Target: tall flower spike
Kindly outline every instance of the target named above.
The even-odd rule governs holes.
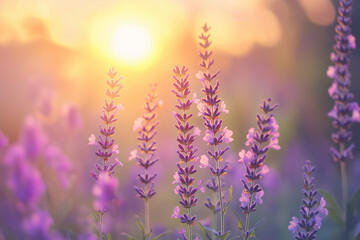
[[[210,38],[209,28],[206,24],[202,27],[203,31],[199,37],[200,41],[199,43],[200,47],[200,65],[202,69],[196,76],[201,82],[203,86],[202,91],[205,95],[201,102],[199,100],[198,105],[199,115],[202,115],[206,129],[203,140],[208,143],[208,145],[212,146],[212,150],[208,151],[209,156],[215,161],[215,167],[208,163],[207,166],[213,175],[217,178],[218,194],[217,200],[215,202],[220,201],[220,235],[224,234],[224,210],[221,177],[227,174],[228,167],[227,163],[222,163],[223,158],[222,157],[225,152],[230,148],[228,147],[219,148],[223,142],[228,143],[232,141],[232,131],[226,127],[222,129],[222,121],[219,116],[224,112],[228,114],[228,111],[225,104],[218,95],[219,91],[219,79],[214,83],[220,71],[213,74],[210,69],[214,62],[210,48],[211,43]],[[213,206],[213,205],[209,199],[206,205]],[[214,219],[214,228],[216,224]],[[216,219],[216,214],[213,218]]]
[[[256,182],[270,170],[264,163],[266,157],[265,153],[270,149],[279,150],[278,139],[279,135],[278,130],[279,127],[276,120],[271,112],[275,109],[277,105],[270,106],[271,99],[265,100],[260,107],[263,112],[263,115],[257,115],[257,123],[258,131],[251,127],[247,135],[247,140],[246,144],[251,149],[248,151],[242,150],[239,154],[239,162],[243,163],[245,170],[245,180],[242,181],[244,189],[239,200],[241,204],[241,208],[246,217],[246,221],[243,230],[242,235],[244,240],[249,239],[254,229],[250,227],[250,214],[257,210],[257,205],[263,203],[262,198],[264,194],[263,188]]]
[[[99,213],[99,220],[95,221],[101,240],[106,235],[103,230],[103,216],[108,211],[112,201],[113,201],[116,196],[117,186],[118,184],[117,179],[112,177],[114,173],[114,168],[119,164],[121,165],[117,158],[113,159],[119,152],[117,143],[115,145],[113,136],[115,132],[115,127],[111,125],[118,120],[115,116],[118,110],[123,109],[121,104],[116,105],[115,100],[119,98],[119,92],[123,86],[119,83],[122,77],[117,77],[117,73],[112,67],[107,74],[111,78],[107,82],[108,88],[106,92],[107,99],[105,99],[105,103],[101,117],[104,124],[99,126],[100,130],[100,135],[97,140],[94,134],[89,137],[89,141],[88,145],[94,145],[98,148],[95,154],[101,162],[96,164],[96,170],[92,170],[91,175],[95,178],[96,182],[93,188],[93,193],[95,197],[94,207]]]
[[[339,144],[339,150],[331,148],[335,162],[344,162],[352,158],[352,150],[354,145],[350,144],[352,136],[350,129],[353,122],[360,122],[360,109],[358,105],[354,100],[354,95],[349,90],[350,84],[351,86],[349,67],[350,62],[349,53],[356,47],[355,38],[351,33],[350,24],[351,24],[352,2],[351,0],[340,0],[340,5],[338,10],[339,14],[337,21],[338,23],[335,28],[336,33],[335,38],[336,42],[334,46],[334,52],[331,53],[331,59],[334,65],[330,66],[327,71],[327,76],[334,80],[328,92],[335,102],[333,109],[328,114],[329,117],[333,119],[333,125],[337,132],[332,134],[332,138],[335,144]]]
[[[139,135],[137,139],[141,142],[138,146],[140,153],[134,150],[131,157],[136,159],[139,166],[143,169],[142,173],[138,173],[138,179],[142,186],[136,186],[135,189],[138,195],[138,197],[144,199],[145,203],[145,225],[146,229],[147,239],[150,237],[149,208],[149,201],[156,193],[154,187],[154,180],[157,175],[156,173],[150,173],[149,168],[155,164],[159,160],[155,154],[157,149],[156,142],[154,138],[156,134],[156,128],[159,123],[157,119],[157,115],[156,110],[163,105],[163,101],[158,99],[157,86],[156,84],[150,84],[151,92],[146,95],[143,115],[135,121],[133,129],[134,131],[138,131]]]
[[[351,127],[353,122],[360,122],[360,109],[357,102],[354,101],[354,96],[349,90],[351,84],[349,68],[350,61],[349,54],[356,48],[355,38],[351,33],[351,28],[352,0],[339,0],[337,23],[335,27],[335,43],[330,58],[333,63],[327,70],[327,74],[329,78],[333,79],[333,84],[329,87],[328,92],[330,96],[335,102],[333,109],[327,115],[334,120],[332,123],[336,131],[332,136],[333,142],[339,146],[337,148],[333,147],[330,148],[334,161],[339,162],[341,170],[342,187],[343,219],[346,222],[348,192],[346,168],[346,162],[353,158],[352,151],[354,147],[354,143],[351,143],[352,137]],[[348,230],[344,228],[344,235],[348,234]]]
[[[203,190],[200,180],[197,188],[192,187],[195,178],[191,176],[196,173],[195,164],[197,158],[195,154],[197,150],[193,145],[196,136],[200,134],[198,129],[191,124],[189,122],[193,114],[187,114],[186,111],[190,109],[194,101],[195,97],[192,100],[188,99],[189,94],[191,93],[190,88],[188,69],[184,66],[181,69],[177,66],[173,69],[175,82],[173,85],[175,89],[171,91],[174,93],[179,103],[175,106],[179,112],[172,112],[177,122],[175,126],[178,130],[179,134],[177,138],[178,146],[177,154],[180,160],[177,165],[178,169],[174,176],[175,180],[176,181],[172,182],[176,184],[175,193],[179,195],[181,199],[179,202],[182,207],[188,211],[181,216],[179,206],[176,206],[174,210],[173,218],[179,218],[181,223],[184,223],[188,225],[188,238],[185,237],[185,231],[183,234],[183,238],[192,240],[192,230],[191,225],[193,225],[197,217],[192,215],[191,209],[197,204],[197,199],[194,194],[199,190]]]
[[[327,209],[325,208],[326,204],[324,198],[321,198],[319,203],[315,198],[318,192],[315,188],[314,182],[314,178],[312,175],[314,171],[315,167],[311,166],[311,161],[307,160],[303,168],[304,172],[304,186],[303,193],[304,195],[303,204],[300,209],[300,214],[301,216],[300,221],[297,217],[293,217],[288,228],[291,233],[296,240],[312,240],[316,238],[316,232],[320,229],[323,217],[328,215]]]

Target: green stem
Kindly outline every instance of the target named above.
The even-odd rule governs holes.
[[[149,205],[149,199],[145,199],[145,227],[146,231],[145,235],[146,233],[145,239],[148,240],[150,239],[150,222]]]
[[[219,192],[220,209],[220,222],[221,228],[220,226],[221,232],[221,234],[224,234],[224,208],[222,199],[222,195],[221,180],[220,176],[216,177],[218,178]]]
[[[218,193],[214,192],[213,197],[214,208],[213,215],[213,229],[217,229],[217,216],[216,212],[217,200],[217,194]],[[213,240],[215,237],[214,235],[214,237]]]

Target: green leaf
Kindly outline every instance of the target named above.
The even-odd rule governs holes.
[[[198,223],[199,226],[203,234],[202,239],[203,240],[205,240],[205,236],[206,236],[207,240],[212,240],[211,236],[210,236],[205,228],[207,227],[205,227],[200,223]]]
[[[111,240],[111,234],[109,232],[107,235],[107,240]]]
[[[97,215],[93,213],[88,214],[90,215],[90,216],[97,225],[98,221],[99,223]]]
[[[128,240],[136,240],[136,238],[129,234],[124,232],[122,232],[121,235],[127,237]]]
[[[226,204],[224,209],[223,216],[225,215],[228,207],[233,197],[233,193],[232,195],[233,190],[233,186],[231,185],[229,189],[229,200]]]
[[[356,211],[357,207],[357,203],[359,198],[360,192],[360,188],[358,188],[352,195],[348,204],[349,204],[349,211],[352,213]]]
[[[244,230],[244,226],[242,221],[239,219],[238,222],[238,229],[242,232]]]
[[[143,224],[140,218],[138,217],[140,216],[136,216],[136,221],[139,228],[145,237],[146,233],[145,226]]]
[[[218,236],[220,240],[226,240],[230,233],[231,232],[226,232],[225,234],[221,235]]]
[[[154,238],[153,239],[153,240],[157,240],[169,233],[170,232],[165,232],[160,234]]]
[[[248,237],[252,238],[250,237],[256,238],[255,234],[255,230],[254,230],[249,234],[251,235]]]
[[[327,204],[326,207],[328,211],[328,216],[338,224],[341,225],[343,225],[342,214],[342,210],[339,206],[335,199],[334,199],[332,195],[324,190],[319,190],[319,191],[323,196],[325,199]]]
[[[264,221],[264,219],[262,219],[258,221],[250,231],[254,231],[255,230],[259,227],[260,227],[260,226]]]
[[[232,191],[233,193],[233,186],[231,185],[229,189],[229,202],[228,203],[232,201],[233,196]]]

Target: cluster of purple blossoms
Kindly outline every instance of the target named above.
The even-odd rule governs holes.
[[[118,120],[115,117],[118,110],[125,109],[121,104],[116,105],[114,100],[120,97],[119,93],[122,87],[120,83],[121,77],[116,79],[117,73],[112,67],[107,74],[111,78],[107,82],[109,88],[106,91],[106,96],[109,98],[105,100],[105,104],[103,108],[103,113],[101,117],[104,123],[104,126],[99,125],[100,131],[100,135],[98,141],[93,133],[90,137],[88,144],[97,146],[97,150],[94,154],[101,160],[101,164],[96,163],[97,172],[94,170],[91,171],[91,175],[93,176],[95,180],[98,180],[101,174],[112,176],[114,173],[114,169],[118,164],[122,165],[121,164],[116,157],[114,162],[111,162],[112,157],[119,154],[118,145],[114,143],[114,138],[112,137],[115,132],[115,127],[111,125]]]
[[[323,217],[328,215],[328,210],[325,208],[326,204],[324,198],[321,198],[319,203],[315,198],[318,192],[314,185],[314,178],[312,175],[314,171],[315,167],[311,166],[311,162],[306,160],[304,167],[304,184],[303,195],[304,193],[303,205],[300,209],[301,218],[300,221],[297,217],[293,217],[288,228],[289,230],[296,240],[312,240],[316,238],[316,232],[320,229]]]
[[[137,159],[138,165],[144,169],[144,173],[138,173],[138,179],[145,187],[140,187],[136,186],[135,189],[138,194],[138,198],[142,198],[146,201],[152,197],[156,194],[154,187],[154,180],[157,175],[156,173],[149,173],[149,168],[155,164],[159,160],[156,156],[155,153],[157,149],[156,145],[156,141],[154,139],[155,135],[157,134],[156,127],[159,123],[157,120],[157,115],[156,110],[163,105],[162,100],[158,99],[158,94],[156,90],[157,84],[152,84],[154,85],[150,85],[151,92],[147,94],[145,98],[146,102],[144,106],[145,113],[142,116],[135,120],[133,128],[134,131],[138,131],[139,135],[137,139],[141,142],[138,146],[140,153],[136,150],[132,150],[129,160]]]
[[[279,150],[278,139],[279,135],[278,131],[279,127],[276,120],[271,112],[278,106],[276,105],[270,106],[271,99],[265,100],[260,107],[264,114],[262,115],[257,114],[257,122],[258,132],[254,128],[250,128],[247,137],[246,147],[247,146],[251,147],[249,151],[242,150],[239,154],[239,162],[242,162],[246,171],[245,174],[246,181],[242,180],[244,187],[244,189],[239,200],[241,204],[242,211],[246,216],[246,222],[244,227],[243,236],[244,239],[248,239],[252,232],[249,227],[250,221],[250,213],[256,211],[257,204],[263,204],[262,198],[264,194],[263,189],[256,181],[269,172],[268,166],[264,164],[266,153],[269,149]]]
[[[340,146],[338,150],[332,147],[331,151],[333,155],[333,159],[337,162],[345,162],[353,157],[352,152],[354,145],[345,146],[351,141],[352,135],[350,129],[353,122],[360,122],[360,108],[356,102],[354,102],[354,95],[348,90],[351,84],[349,68],[350,61],[349,54],[356,47],[355,38],[351,33],[350,24],[351,24],[352,0],[340,0],[340,5],[338,11],[339,15],[337,19],[338,23],[335,28],[336,34],[335,38],[336,42],[334,46],[334,51],[331,55],[331,60],[334,64],[328,68],[327,73],[328,77],[334,80],[328,92],[335,102],[333,109],[327,115],[333,119],[333,125],[337,130],[337,132],[332,134],[333,141]]]
[[[177,66],[174,70],[173,68],[175,83],[173,84],[176,89],[171,91],[177,96],[178,104],[174,106],[181,112],[172,112],[177,122],[175,126],[179,132],[177,139],[178,145],[178,149],[177,151],[180,161],[177,165],[178,169],[174,176],[175,181],[173,183],[177,184],[174,192],[179,195],[181,199],[179,202],[182,207],[188,211],[181,216],[179,206],[175,206],[172,218],[179,218],[181,223],[188,224],[189,229],[188,238],[183,234],[184,239],[192,239],[192,232],[191,227],[195,222],[196,216],[191,214],[191,210],[197,203],[197,199],[194,194],[199,190],[204,192],[204,188],[202,188],[200,179],[197,189],[193,187],[195,178],[191,176],[196,173],[195,164],[197,158],[195,154],[197,150],[194,146],[195,136],[200,136],[200,130],[189,123],[192,115],[185,112],[190,109],[195,99],[195,95],[190,101],[187,96],[191,93],[190,88],[188,69],[184,66],[181,69]]]
[[[89,139],[89,145],[93,145],[97,146],[96,156],[100,159],[101,163],[96,163],[96,167],[97,171],[93,170],[92,169],[91,174],[94,178],[96,182],[92,189],[95,200],[93,206],[99,213],[99,221],[96,217],[94,220],[100,235],[101,240],[105,235],[103,228],[103,216],[110,209],[116,198],[118,183],[117,179],[112,177],[114,173],[114,169],[118,164],[122,165],[116,157],[114,161],[112,156],[116,156],[119,152],[117,143],[115,145],[113,136],[115,132],[115,127],[111,125],[118,120],[115,117],[118,110],[123,109],[121,104],[116,105],[114,100],[120,97],[119,93],[122,87],[120,83],[121,77],[117,78],[117,73],[112,67],[107,74],[111,79],[107,81],[108,87],[106,91],[107,99],[105,100],[105,104],[103,108],[103,113],[101,117],[104,123],[104,126],[99,125],[100,131],[100,135],[98,139],[92,134]]]
[[[210,37],[209,28],[206,23],[202,28],[203,32],[199,37],[200,41],[199,44],[201,48],[199,56],[201,57],[200,64],[202,71],[198,72],[196,76],[201,82],[203,86],[202,92],[206,95],[201,102],[199,100],[197,105],[199,112],[199,116],[202,116],[204,120],[204,124],[206,128],[205,135],[203,139],[208,145],[213,146],[213,150],[207,151],[210,157],[215,160],[215,166],[210,165],[208,157],[204,155],[201,158],[201,167],[208,167],[213,175],[217,178],[217,188],[215,184],[212,189],[217,189],[218,193],[218,199],[220,203],[221,227],[220,233],[224,235],[224,209],[221,176],[227,175],[228,163],[220,164],[223,160],[223,155],[230,147],[221,148],[219,147],[223,142],[228,143],[234,140],[231,137],[233,132],[226,127],[222,128],[222,121],[219,116],[224,112],[228,114],[228,111],[225,104],[218,95],[219,91],[219,80],[217,80],[215,84],[212,84],[221,71],[217,71],[214,75],[210,72],[210,68],[214,64],[214,60],[212,57],[212,51],[208,50],[211,44]],[[217,206],[217,202],[215,205],[208,198],[206,205],[215,213],[217,208],[212,206]]]

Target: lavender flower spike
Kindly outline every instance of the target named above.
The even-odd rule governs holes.
[[[178,154],[180,161],[177,165],[178,169],[174,176],[175,180],[173,183],[176,183],[175,193],[179,195],[181,199],[179,202],[182,207],[188,211],[180,216],[180,209],[177,205],[171,218],[179,218],[181,223],[184,223],[188,225],[188,238],[185,237],[185,232],[182,234],[184,239],[188,239],[192,240],[192,230],[191,225],[193,225],[196,219],[196,215],[192,215],[191,209],[197,204],[197,199],[194,194],[199,190],[203,191],[204,189],[201,185],[201,180],[197,188],[192,187],[195,178],[191,176],[196,173],[195,164],[197,158],[195,154],[197,150],[193,145],[196,136],[200,135],[200,130],[188,122],[192,118],[192,114],[187,114],[186,111],[191,108],[195,98],[195,94],[192,100],[187,99],[191,92],[190,87],[188,70],[184,65],[181,69],[177,66],[173,69],[175,82],[173,84],[175,88],[172,92],[177,96],[178,104],[174,106],[181,112],[172,112],[177,122],[175,126],[178,130],[179,134],[177,138],[178,146],[177,154]]]
[[[335,30],[336,33],[335,38],[336,41],[333,48],[330,58],[334,65],[328,67],[327,73],[328,77],[334,80],[331,86],[328,90],[330,97],[332,97],[335,102],[333,109],[327,115],[334,120],[332,123],[337,132],[332,134],[332,138],[335,144],[339,144],[337,148],[333,147],[329,148],[335,161],[340,163],[342,184],[342,191],[343,219],[345,223],[347,219],[347,210],[348,188],[346,168],[346,162],[354,157],[352,153],[354,146],[353,142],[351,144],[352,136],[351,127],[353,122],[360,122],[360,108],[357,102],[354,101],[354,96],[349,90],[351,84],[349,67],[350,61],[349,54],[356,48],[355,38],[351,33],[351,28],[352,0],[339,0],[337,23]],[[349,231],[344,227],[344,234],[347,235]]]
[[[349,130],[353,122],[360,122],[360,109],[358,105],[354,100],[354,95],[349,90],[350,84],[351,86],[349,67],[350,62],[349,53],[356,47],[355,38],[351,33],[350,24],[351,24],[352,0],[340,0],[340,5],[338,10],[339,14],[337,21],[338,23],[335,28],[336,34],[335,38],[336,42],[334,46],[334,51],[331,55],[331,59],[334,64],[328,68],[327,73],[328,77],[334,80],[328,92],[335,102],[333,109],[327,115],[333,119],[333,125],[337,130],[337,132],[332,134],[332,138],[335,144],[339,144],[339,150],[332,148],[333,158],[336,162],[345,162],[352,158],[352,150],[355,146],[351,144],[352,132]]]
[[[225,212],[224,208],[221,177],[227,174],[228,167],[227,163],[222,163],[223,158],[222,157],[225,152],[230,148],[228,147],[220,148],[220,146],[223,142],[228,143],[233,140],[231,137],[233,132],[226,127],[222,129],[222,121],[219,116],[224,112],[228,114],[228,111],[225,104],[218,95],[219,91],[219,81],[218,79],[214,85],[214,81],[218,76],[220,71],[218,71],[214,74],[210,73],[210,69],[214,62],[212,55],[212,51],[208,50],[211,44],[209,31],[210,29],[206,24],[202,27],[203,31],[199,37],[200,41],[199,43],[200,47],[200,65],[202,69],[196,76],[202,83],[203,87],[202,91],[205,95],[201,102],[198,103],[199,115],[202,115],[206,129],[203,140],[213,147],[213,151],[208,151],[209,156],[215,161],[215,167],[207,163],[207,166],[213,175],[217,178],[218,192],[218,199],[220,202],[220,235],[225,234],[224,229],[224,216]],[[215,220],[217,215],[214,215],[214,225],[216,225]],[[206,205],[217,205],[210,202]]]
[[[89,141],[88,145],[93,145],[97,146],[97,150],[95,154],[99,159],[101,163],[96,163],[96,170],[92,170],[91,174],[96,181],[96,183],[93,188],[93,193],[96,199],[94,203],[94,206],[99,213],[99,219],[97,222],[95,216],[94,219],[101,239],[103,239],[106,234],[103,230],[103,217],[110,207],[110,203],[116,198],[116,191],[118,183],[116,178],[111,178],[114,173],[114,168],[120,163],[117,158],[111,159],[119,153],[118,145],[114,143],[114,138],[112,137],[115,132],[115,127],[111,125],[118,120],[115,117],[118,110],[123,109],[121,104],[116,105],[114,100],[120,97],[119,93],[122,87],[120,83],[121,77],[117,77],[117,73],[112,67],[107,74],[111,78],[107,82],[108,88],[105,95],[109,98],[105,100],[105,104],[103,108],[103,113],[101,117],[104,123],[103,126],[99,125],[100,131],[100,135],[97,140],[93,134],[89,137]]]
[[[303,191],[304,195],[303,204],[300,209],[301,218],[300,221],[297,217],[293,217],[288,228],[289,230],[296,240],[312,240],[316,238],[316,232],[320,229],[323,217],[328,215],[327,209],[325,208],[326,204],[324,198],[321,198],[319,203],[315,198],[318,192],[314,185],[314,178],[312,175],[314,171],[315,167],[311,166],[311,163],[308,159],[303,167],[304,171],[304,187]]]
[[[246,221],[242,233],[243,239],[245,240],[249,239],[254,229],[250,227],[250,214],[256,210],[258,204],[262,204],[263,202],[262,198],[264,194],[264,189],[256,182],[270,170],[264,163],[266,157],[265,153],[270,149],[279,150],[278,139],[279,135],[278,131],[279,127],[276,120],[271,112],[278,106],[276,105],[270,106],[271,99],[270,98],[264,102],[260,107],[264,114],[262,115],[257,114],[257,125],[258,129],[257,132],[254,128],[250,128],[247,137],[246,145],[250,147],[249,151],[242,150],[239,154],[239,162],[242,162],[246,171],[245,176],[246,181],[242,180],[244,187],[244,189],[239,200],[241,204],[242,211],[246,216]]]
[[[160,123],[157,120],[157,115],[156,110],[163,106],[163,101],[158,98],[158,94],[156,90],[157,84],[150,84],[151,92],[147,94],[145,98],[146,102],[144,106],[144,112],[142,116],[135,121],[133,129],[134,131],[138,131],[139,135],[137,139],[141,142],[138,146],[140,153],[135,150],[131,152],[130,160],[134,158],[138,161],[138,165],[143,169],[142,173],[138,173],[138,179],[142,186],[143,187],[137,186],[135,188],[138,197],[144,199],[145,205],[145,221],[146,239],[149,239],[151,233],[150,226],[149,201],[156,193],[154,187],[154,180],[158,173],[150,173],[149,168],[155,164],[159,160],[156,156],[155,153],[157,149],[156,142],[154,138],[156,134],[156,126]]]

